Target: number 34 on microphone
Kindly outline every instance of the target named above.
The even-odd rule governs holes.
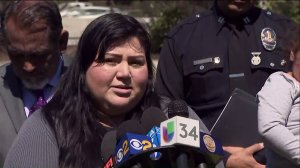
[[[178,116],[176,116],[172,118],[165,121],[160,124],[161,136],[161,146],[176,145],[176,144],[192,146],[193,147],[200,147],[199,139],[200,135],[199,128],[199,121],[197,120],[187,118]]]

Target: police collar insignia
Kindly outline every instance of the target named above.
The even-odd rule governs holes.
[[[246,24],[250,23],[251,19],[250,21],[249,17],[244,17],[243,20],[245,24]]]
[[[261,34],[261,40],[263,45],[266,50],[271,51],[275,49],[276,45],[276,34],[274,30],[270,28],[267,27],[267,28],[262,29]]]
[[[222,24],[224,21],[224,17],[219,16],[221,17],[218,18],[218,22]]]

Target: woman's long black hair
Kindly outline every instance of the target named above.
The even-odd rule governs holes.
[[[149,82],[145,94],[136,108],[132,112],[128,114],[127,118],[139,117],[141,112],[148,107],[153,105],[158,106],[156,97],[152,91],[154,70],[150,55],[150,38],[148,33],[139,22],[132,17],[126,15],[116,14],[107,14],[96,19],[89,24],[83,33],[80,39],[74,60],[63,77],[61,82],[58,87],[56,93],[48,104],[42,110],[45,117],[48,122],[53,129],[56,137],[59,148],[59,167],[85,167],[89,168],[98,167],[102,165],[100,149],[102,137],[107,130],[97,122],[103,118],[108,118],[110,117],[98,111],[93,103],[90,92],[87,88],[85,77],[86,71],[96,58],[99,61],[103,60],[105,53],[112,45],[121,44],[133,36],[138,38],[141,44],[144,49],[147,63]]]

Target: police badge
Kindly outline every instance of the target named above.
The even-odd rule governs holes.
[[[212,137],[208,135],[204,135],[203,138],[204,143],[207,149],[211,152],[215,152],[216,148],[216,144]]]
[[[262,29],[261,34],[261,40],[263,45],[266,50],[271,51],[275,49],[276,45],[276,34],[274,30],[270,28],[267,27],[267,28]]]
[[[252,56],[253,56],[251,60],[252,65],[259,65],[261,62],[261,60],[260,56],[261,52],[251,52]]]

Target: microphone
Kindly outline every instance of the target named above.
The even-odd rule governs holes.
[[[128,120],[120,124],[117,130],[117,139],[120,139],[115,149],[114,153],[116,158],[115,161],[116,166],[120,166],[120,165],[128,160],[133,156],[138,154],[143,151],[145,151],[153,147],[152,146],[151,138],[147,136],[143,135],[142,135],[145,131],[144,129],[138,121],[134,120]],[[137,163],[133,166],[137,166],[139,167]]]
[[[131,120],[127,120],[121,123],[117,128],[117,139],[118,143],[119,141],[125,134],[129,132],[137,134],[144,134],[145,132],[145,128],[143,127],[142,126],[139,121],[134,119],[129,119]]]
[[[159,108],[155,107],[150,107],[143,112],[141,119],[141,125],[149,132],[146,132],[146,135],[150,137],[155,148],[156,147],[160,146],[160,123],[166,120],[167,118],[166,116]]]
[[[208,134],[200,131],[199,121],[183,117],[184,116],[188,116],[188,109],[185,102],[173,101],[169,108],[168,116],[173,118],[167,120],[165,115],[159,108],[151,107],[144,111],[139,122],[129,120],[121,124],[117,130],[117,134],[118,144],[114,152],[115,164],[118,168],[123,168],[154,167],[152,168],[161,167],[169,168],[174,167],[178,167],[182,168],[187,167],[192,167],[192,165],[196,165],[199,167],[215,165],[221,160],[223,151],[220,143]],[[147,142],[141,142],[144,140],[149,140],[150,137],[150,143],[152,143],[152,147],[147,147]],[[193,140],[194,144],[187,141],[188,137]],[[176,140],[173,143],[168,141],[172,138]],[[181,140],[174,138],[182,136]],[[134,139],[132,144],[129,142]],[[176,158],[176,163],[173,162]]]
[[[116,144],[116,137],[117,135],[116,130],[110,130],[112,131],[108,131],[104,136],[102,140],[101,147],[101,155],[103,159],[103,161],[106,161],[104,165],[104,168],[114,168],[115,164],[114,157],[112,155],[114,152]]]
[[[169,119],[161,123],[160,130],[161,128],[161,146],[167,146],[172,145],[176,146],[182,150],[177,159],[177,166],[184,167],[188,167],[188,159],[191,159],[190,162],[194,162],[194,164],[198,165],[208,164],[215,165],[222,160],[223,152],[222,146],[220,142],[209,134],[198,130],[201,129],[199,125],[200,121],[188,118],[188,108],[185,102],[181,100],[175,100],[170,103],[168,107],[168,113]],[[191,156],[196,155],[196,158]]]
[[[161,136],[161,146],[164,146],[178,144],[190,146],[198,148],[200,147],[199,140],[199,121],[197,120],[186,118],[188,115],[188,109],[184,101],[179,100],[175,100],[170,103],[168,107],[168,115],[170,119],[169,119],[165,121],[160,124],[160,128],[162,133]]]
[[[188,110],[187,106],[184,101],[178,100],[173,100],[168,106],[168,115],[169,119],[165,121],[160,124],[161,136],[161,146],[179,145],[183,145],[198,148],[200,147],[199,138],[200,137],[199,132],[199,122],[200,121],[187,118],[185,117],[188,117]],[[177,167],[184,168],[188,168],[188,157],[187,152],[183,151],[178,154],[177,159],[176,158]]]
[[[115,130],[110,130],[112,131],[108,131],[104,136],[101,143],[101,155],[104,161],[110,160],[109,159],[114,152],[117,141],[117,131]]]
[[[145,130],[149,130],[146,134],[146,136],[150,137],[153,145],[153,148],[160,147],[160,123],[166,120],[167,119],[166,115],[162,112],[162,110],[156,107],[150,107],[143,112],[141,119],[141,123]],[[153,152],[155,153],[150,154],[150,158],[154,160],[160,159],[161,153],[157,152]]]
[[[179,116],[188,118],[189,117],[187,103],[186,105],[185,101],[181,100],[175,100],[171,102],[168,106],[168,118],[173,118],[171,117]]]

